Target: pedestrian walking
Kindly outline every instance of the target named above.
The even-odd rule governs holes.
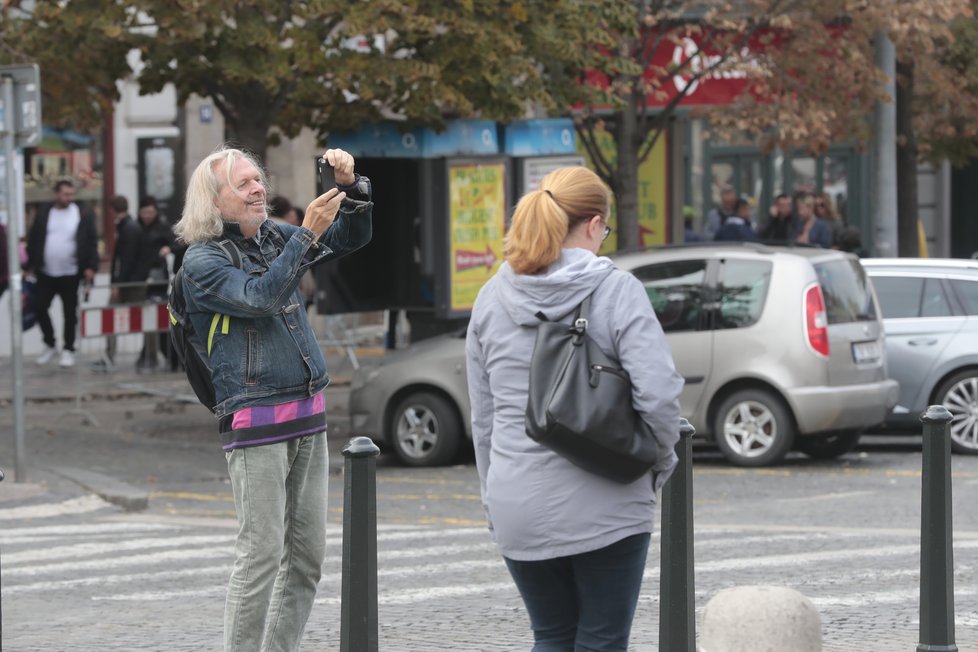
[[[140,199],[138,211],[139,224],[143,232],[143,250],[142,255],[145,267],[145,275],[143,280],[147,281],[146,300],[152,303],[165,303],[167,296],[169,276],[169,258],[176,248],[176,240],[174,232],[167,219],[160,212],[157,200],[154,196],[148,195]],[[162,349],[169,361],[176,356],[169,353],[169,343],[166,333],[145,333],[144,344],[137,362],[137,372],[154,372],[158,367],[158,351]]]
[[[301,274],[311,266],[345,255],[367,244],[373,231],[370,180],[355,174],[353,157],[340,149],[327,150],[323,157],[334,167],[337,186],[310,202],[301,227],[275,223],[267,218],[267,182],[258,160],[242,151],[225,147],[203,159],[190,178],[182,220],[176,225],[177,236],[190,245],[184,257],[184,299],[196,333],[209,334],[206,344],[211,364],[220,439],[227,461],[239,527],[225,608],[224,633],[226,650],[297,650],[316,594],[324,559],[327,504],[327,452],[324,390],[329,380],[325,360],[296,289]],[[223,240],[240,252],[240,265],[229,259]]]
[[[710,241],[714,240],[716,233],[729,217],[734,214],[734,205],[738,197],[736,190],[731,186],[727,185],[721,189],[720,200],[720,204],[709,211],[706,217],[703,228],[703,235],[705,240]]]
[[[817,218],[821,219],[827,223],[831,230],[833,244],[837,233],[845,226],[841,217],[836,209],[830,194],[826,192],[823,192],[814,194],[814,211]]]
[[[750,202],[744,198],[738,198],[734,204],[734,214],[730,216],[718,230],[714,238],[715,241],[757,241],[758,237],[751,224],[751,211]]]
[[[611,194],[606,185],[588,168],[574,167],[555,170],[518,202],[504,245],[504,261],[497,273],[481,289],[474,305],[466,339],[466,358],[473,436],[483,504],[491,533],[526,606],[537,651],[626,651],[653,528],[656,492],[674,470],[680,413],[678,399],[683,383],[641,281],[614,266],[610,259],[596,255],[611,228],[607,225]],[[606,354],[619,359],[632,380],[634,407],[655,433],[663,455],[651,473],[627,485],[589,473],[527,436],[525,422],[530,366],[539,316],[569,322],[576,307],[588,296],[592,297],[587,332]]]
[[[796,194],[794,199],[798,228],[798,234],[795,241],[799,244],[807,244],[824,248],[833,248],[833,238],[832,229],[829,223],[816,215],[815,210],[815,199],[811,192],[801,191]]]
[[[71,367],[75,365],[74,346],[78,321],[78,289],[82,280],[88,285],[92,284],[99,262],[95,217],[90,211],[81,209],[75,202],[76,193],[73,183],[67,179],[56,182],[53,191],[53,202],[39,211],[28,233],[28,268],[37,276],[34,291],[34,313],[42,332],[44,349],[36,361],[41,365],[49,363],[58,353],[53,325],[48,311],[55,296],[61,299],[64,317],[63,346],[59,360],[59,367]]]
[[[792,205],[791,198],[786,194],[782,193],[777,196],[769,211],[767,222],[760,228],[759,239],[772,244],[790,244],[796,236],[797,232],[796,220],[792,212]]]
[[[140,304],[145,301],[146,289],[143,284],[147,275],[146,260],[144,256],[144,245],[145,237],[142,227],[129,215],[127,198],[121,195],[115,195],[109,203],[114,214],[115,230],[115,241],[112,254],[110,304]],[[94,372],[108,372],[113,368],[117,349],[117,337],[113,334],[105,335],[106,349],[103,359],[95,361],[92,366]]]

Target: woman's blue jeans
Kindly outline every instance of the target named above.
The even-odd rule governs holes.
[[[631,628],[645,567],[650,535],[646,533],[628,537],[599,550],[542,561],[516,561],[506,558],[506,563],[526,606],[535,640],[532,652],[627,652]]]
[[[225,611],[225,651],[233,652],[297,651],[312,608],[324,561],[327,508],[328,456],[326,436],[322,433],[274,444],[236,449],[226,454],[239,524],[234,564],[229,583]]]

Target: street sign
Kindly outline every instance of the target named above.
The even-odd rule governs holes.
[[[14,85],[14,97],[13,106],[0,108],[0,118],[2,118],[5,110],[11,110],[14,117],[14,124],[15,148],[31,147],[40,143],[42,134],[41,115],[41,93],[39,68],[35,63],[25,65],[0,66],[0,81],[4,78],[12,78]],[[3,123],[0,119],[0,134],[3,133]]]

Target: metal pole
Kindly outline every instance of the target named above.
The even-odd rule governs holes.
[[[949,430],[952,415],[944,406],[936,405],[928,408],[921,418],[923,425],[922,496],[921,515],[920,618],[918,652],[957,652],[954,630],[954,618],[951,483],[951,452]]]
[[[376,457],[380,451],[368,437],[355,437],[341,450],[345,458],[341,611],[341,652],[378,652],[377,557],[376,509]]]
[[[898,251],[897,218],[896,116],[896,85],[896,63],[895,46],[884,30],[875,34],[876,63],[887,78],[885,90],[892,99],[890,103],[878,102],[875,111],[874,163],[875,169],[875,183],[873,221],[873,233],[874,255],[883,257],[888,256],[896,256]]]
[[[11,350],[13,382],[14,444],[15,454],[15,483],[21,483],[27,480],[24,439],[24,415],[22,310],[20,305],[23,277],[19,261],[19,218],[22,209],[16,199],[17,189],[15,174],[15,129],[14,80],[9,77],[2,77],[2,97],[4,110],[3,139],[3,156],[6,169],[7,227],[11,333]]]
[[[692,463],[692,440],[695,430],[686,419],[680,419],[680,439],[676,446],[678,464],[662,491],[659,632],[659,650],[673,652],[695,652],[695,606],[694,583]]]

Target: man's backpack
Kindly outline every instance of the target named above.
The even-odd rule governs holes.
[[[184,278],[183,267],[174,274],[169,292],[167,307],[170,319],[169,335],[171,344],[184,368],[192,388],[202,404],[213,412],[216,404],[216,397],[205,339],[196,332],[187,312],[183,284]],[[242,268],[241,254],[237,246],[230,240],[222,240],[217,243],[236,267]]]

